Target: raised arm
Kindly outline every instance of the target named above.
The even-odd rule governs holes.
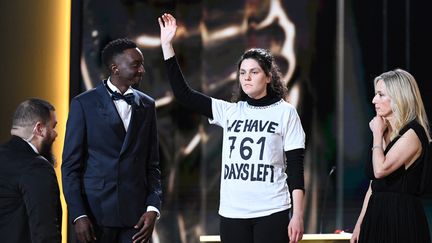
[[[168,75],[174,95],[179,102],[184,106],[189,109],[205,116],[209,118],[213,118],[212,111],[211,98],[208,96],[190,88],[186,82],[175,57],[175,53],[172,45],[172,41],[176,33],[177,27],[175,18],[169,14],[163,14],[158,20],[161,31],[161,45],[165,62],[168,70]]]
[[[174,38],[176,34],[177,27],[176,23],[176,19],[170,14],[164,14],[158,18],[159,25],[161,30],[160,40],[161,38],[161,45],[164,57],[164,60],[167,60],[175,55],[175,53],[172,45],[172,41]]]

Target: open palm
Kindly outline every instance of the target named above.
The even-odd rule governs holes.
[[[162,16],[158,18],[159,25],[161,30],[161,37],[160,37],[162,46],[163,45],[170,45],[176,33],[177,27],[176,23],[176,19],[170,14],[163,14]]]

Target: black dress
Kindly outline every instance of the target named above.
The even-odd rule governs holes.
[[[378,179],[374,178],[372,162],[368,163],[366,168],[366,172],[372,181],[371,187],[372,192],[364,218],[362,222],[359,238],[359,242],[364,243],[426,243],[431,242],[429,233],[428,224],[420,196],[422,192],[422,184],[425,179],[423,171],[429,165],[428,156],[429,143],[423,127],[414,120],[404,127],[399,134],[387,147],[384,152],[385,155],[399,138],[409,129],[413,129],[419,138],[422,144],[422,153],[416,161],[406,170],[404,165],[384,178]]]

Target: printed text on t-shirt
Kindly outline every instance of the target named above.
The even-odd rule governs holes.
[[[266,164],[254,164],[234,163],[229,166],[227,165],[224,166],[224,179],[240,179],[246,181],[246,180],[255,181],[265,181],[270,177],[270,182],[273,183],[274,181],[274,166]]]
[[[247,120],[234,120],[232,124],[227,128],[230,133],[232,129],[233,131],[234,132],[262,132],[275,133],[275,130],[278,125],[278,123],[272,122],[271,121],[253,120],[245,119]]]

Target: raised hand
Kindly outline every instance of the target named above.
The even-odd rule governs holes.
[[[170,14],[165,13],[160,17],[158,19],[159,24],[161,32],[160,37],[161,41],[161,45],[165,60],[173,56],[174,56],[174,51],[172,45],[172,41],[175,36],[177,28],[176,19]]]

